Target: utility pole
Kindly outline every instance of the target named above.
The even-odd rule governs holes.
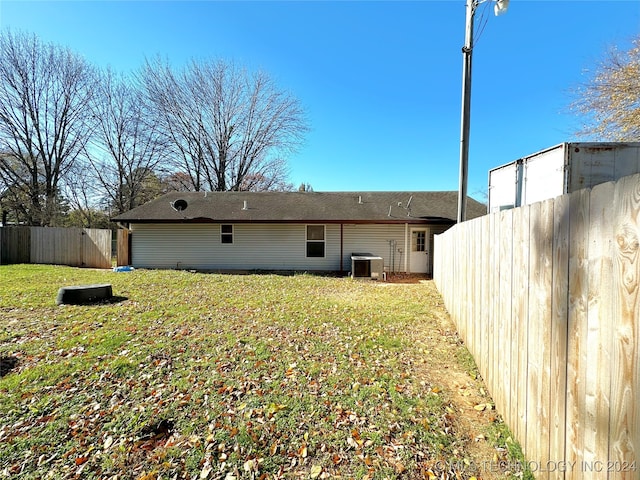
[[[462,49],[463,58],[461,128],[460,159],[458,202],[458,211],[457,222],[460,223],[466,220],[467,189],[470,122],[471,92],[472,70],[472,61],[474,18],[476,8],[478,4],[477,0],[466,0],[466,14],[465,43]]]
[[[462,90],[461,129],[460,158],[458,201],[458,211],[457,222],[460,223],[466,220],[469,145],[470,125],[471,93],[472,73],[472,53],[474,45],[474,17],[478,5],[489,0],[466,0],[466,12],[465,43],[462,49],[463,57]],[[494,11],[496,16],[504,14],[508,8],[509,0],[491,0],[496,2]]]

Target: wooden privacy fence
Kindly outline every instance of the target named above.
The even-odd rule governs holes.
[[[112,234],[111,230],[102,229],[38,227],[4,227],[0,229],[1,245],[1,259],[3,264],[23,263],[57,264],[81,267],[102,268],[111,268],[111,242]]]
[[[543,202],[489,215],[457,225],[435,239],[434,278],[449,311],[491,392],[497,408],[521,445],[536,479],[640,479],[640,234],[640,175],[635,175]]]
[[[124,266],[131,265],[131,237],[130,230],[126,229],[117,229],[117,247],[116,258],[117,266]]]
[[[4,227],[0,229],[0,264],[21,263],[30,263],[30,227]]]

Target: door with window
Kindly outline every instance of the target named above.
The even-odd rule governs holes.
[[[411,238],[410,253],[409,261],[410,261],[409,271],[412,273],[428,273],[429,265],[429,232],[427,228],[410,228],[410,234]]]

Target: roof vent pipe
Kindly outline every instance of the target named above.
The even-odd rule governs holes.
[[[248,210],[248,203],[245,199],[243,202],[243,206],[242,210]]]
[[[362,201],[362,196],[359,196],[358,203],[360,204],[364,203]]]

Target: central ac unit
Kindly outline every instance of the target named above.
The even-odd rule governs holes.
[[[352,263],[351,274],[352,278],[366,278],[374,280],[382,279],[383,277],[384,265],[383,258],[369,253],[352,253],[351,259]]]

